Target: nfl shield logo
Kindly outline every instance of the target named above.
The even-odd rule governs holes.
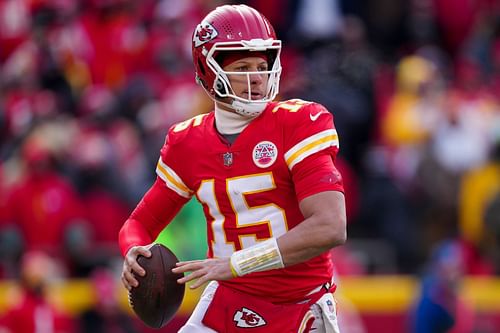
[[[225,166],[227,167],[232,165],[233,163],[233,154],[231,152],[227,152],[223,154],[224,167]]]
[[[327,300],[327,302],[326,303],[330,312],[333,312],[334,310],[333,302],[331,300]]]

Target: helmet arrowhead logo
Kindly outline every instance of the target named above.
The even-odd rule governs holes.
[[[203,23],[198,24],[193,37],[194,47],[198,47],[212,40],[218,36],[218,32],[217,31],[210,23],[206,22],[201,22]]]

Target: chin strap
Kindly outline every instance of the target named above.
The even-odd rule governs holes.
[[[261,114],[267,106],[268,102],[261,102],[257,101],[249,103],[241,102],[243,101],[234,100],[233,101],[230,106],[239,114],[244,116],[255,117]]]
[[[266,107],[269,102],[264,102],[254,101],[250,103],[246,103],[241,101],[235,100],[231,103],[227,103],[220,100],[214,98],[210,96],[215,102],[221,105],[225,106],[234,110],[238,114],[243,116],[252,118],[256,117],[262,113]]]

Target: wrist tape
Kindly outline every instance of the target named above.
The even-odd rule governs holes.
[[[275,237],[264,241],[259,243],[249,248],[234,252],[231,256],[230,261],[231,270],[234,277],[241,276],[254,272],[264,271],[274,269],[283,268],[284,266],[279,248]]]

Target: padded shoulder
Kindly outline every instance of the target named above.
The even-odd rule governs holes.
[[[317,103],[294,99],[278,103],[272,108],[272,113],[276,114],[283,130],[284,138],[285,158],[290,170],[298,163],[308,157],[320,152],[327,152],[333,156],[335,155],[338,149],[338,137],[333,120],[333,115],[322,105]]]
[[[202,131],[207,122],[210,117],[211,113],[207,113],[205,114],[201,114],[179,123],[173,125],[169,130],[166,139],[166,144],[167,142],[171,145],[175,145],[183,142],[186,138],[191,137]]]

